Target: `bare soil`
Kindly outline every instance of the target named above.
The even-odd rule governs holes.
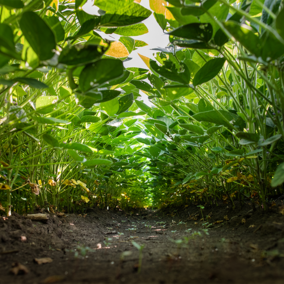
[[[10,217],[0,217],[0,283],[34,283],[77,283],[157,283],[161,284],[170,283],[233,283],[282,284],[284,280],[284,217],[276,206],[266,213],[259,208],[253,212],[249,206],[232,210],[225,205],[220,207],[207,208],[202,212],[203,216],[211,216],[203,222],[200,209],[194,206],[176,209],[168,209],[162,212],[144,210],[128,213],[94,209],[83,216],[71,214],[61,218],[51,215],[47,223],[27,220],[24,216],[14,214]],[[138,272],[139,252],[131,241],[143,246],[141,273]],[[51,263],[37,264],[34,258],[52,258]],[[10,271],[13,266],[19,269],[19,274],[15,275]]]

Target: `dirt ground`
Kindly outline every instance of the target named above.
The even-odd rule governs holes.
[[[0,217],[0,283],[63,283],[97,283],[156,283],[160,284],[171,283],[235,283],[282,284],[284,280],[284,217],[277,205],[265,214],[260,208],[253,212],[249,206],[233,210],[227,207],[207,208],[201,213],[199,207],[189,207],[156,212],[148,210],[126,213],[118,211],[112,212],[105,210],[92,209],[86,215],[50,216],[47,222],[32,221],[16,214],[10,217]],[[139,271],[139,250],[133,245],[133,241],[143,247],[142,254],[142,264]],[[39,265],[34,259],[51,258],[52,262]],[[202,216],[211,216],[203,221]]]

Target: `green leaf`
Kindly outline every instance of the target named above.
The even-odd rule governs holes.
[[[83,123],[88,122],[91,123],[89,122],[95,123],[101,120],[99,119],[101,118],[91,115],[85,115],[81,118],[80,123]]]
[[[170,70],[163,66],[159,66],[156,61],[150,60],[150,66],[155,72],[164,77],[170,80],[178,82],[184,84],[188,84],[190,79],[190,73],[186,65],[181,63],[182,67],[183,65],[184,71],[179,73],[178,73],[174,70],[175,71]]]
[[[75,151],[70,149],[69,148],[68,153],[75,161],[80,162],[82,163],[86,161],[86,158],[82,156],[81,156]]]
[[[60,146],[58,140],[52,136],[48,134],[44,134],[43,137],[43,138],[45,141],[46,142],[52,146],[54,147],[58,147]]]
[[[53,103],[56,102],[58,98],[57,96],[43,96],[39,97],[36,101],[36,109],[48,106],[49,105],[55,104]]]
[[[9,50],[10,49],[14,51],[15,49],[14,37],[12,28],[8,25],[6,24],[0,23],[0,46],[4,47]]]
[[[204,130],[200,127],[196,125],[190,124],[180,124],[181,127],[195,133],[202,135],[204,134]]]
[[[135,48],[143,47],[149,45],[145,42],[140,40],[135,40]]]
[[[54,33],[57,44],[58,43],[64,40],[65,36],[65,32],[60,21],[59,22],[59,18],[55,16],[51,16],[49,17],[45,17],[44,19],[47,23]]]
[[[218,125],[223,125],[229,128],[230,130],[232,127],[232,123],[231,125],[230,121],[239,119],[238,118],[238,116],[230,112],[225,111],[221,110],[220,111],[213,110],[209,111],[198,113],[194,115],[193,114],[193,118],[199,121],[202,121],[214,123]],[[224,115],[225,119],[223,117]]]
[[[174,42],[177,46],[181,47],[185,47],[195,49],[212,49],[212,47],[206,42],[195,40],[174,40]]]
[[[214,37],[214,39],[215,43],[219,46],[222,46],[229,41],[229,39],[222,29],[219,29],[216,33]],[[237,12],[230,17],[229,17],[228,21],[240,22],[243,16],[239,13]],[[244,5],[240,8],[243,10],[246,10],[251,4],[250,2],[249,4]]]
[[[154,16],[157,22],[162,29],[163,30],[165,30],[167,26],[167,20],[163,14],[154,13]]]
[[[189,5],[187,5],[183,8],[181,10],[181,14],[184,15],[189,15],[200,16],[202,15],[214,5],[216,4],[217,0],[204,0],[206,1],[202,2],[200,6],[197,6],[193,4]]]
[[[151,144],[150,140],[145,138],[139,138],[141,137],[135,139],[137,140],[137,141],[144,144],[148,145],[152,145]]]
[[[70,38],[75,39],[77,39],[94,30],[97,25],[98,27],[99,22],[99,18],[93,18],[84,22],[79,30],[75,35]]]
[[[235,39],[239,42],[250,52],[257,57],[261,57],[261,40],[255,35],[253,30],[249,27],[245,25],[241,25],[237,23],[232,21],[228,21],[228,22],[223,23],[224,26]]]
[[[111,165],[112,163],[112,161],[111,160],[103,159],[92,159],[94,160],[89,160],[83,163],[85,167],[94,167],[98,165]]]
[[[141,110],[145,112],[150,116],[152,116],[152,108],[145,104],[144,102],[136,100],[136,102],[135,100],[136,104]]]
[[[240,132],[239,132],[235,135],[239,138],[241,138],[241,139],[239,143],[241,145],[247,145],[257,143],[259,140],[259,135],[256,133]]]
[[[154,126],[160,131],[165,134],[167,134],[168,130],[167,132],[167,126],[161,125],[163,124],[155,123]]]
[[[277,134],[279,135],[275,135],[267,139],[260,143],[258,143],[258,146],[266,146],[271,144],[279,140],[282,136],[281,134]]]
[[[133,103],[134,98],[133,93],[131,93],[119,99],[119,109],[117,113],[119,115],[121,113],[126,111]]]
[[[169,33],[169,35],[175,36],[187,39],[208,42],[212,38],[213,32],[212,25],[208,23],[191,23],[178,28]]]
[[[280,185],[284,182],[284,163],[281,163],[277,168],[273,178],[271,184],[272,187],[276,187]]]
[[[145,115],[145,113],[143,112],[138,112],[138,113],[127,111],[129,112],[125,112],[118,115],[117,118],[124,118],[128,117],[137,116]]]
[[[109,116],[114,116],[119,110],[119,106],[120,108],[119,102],[117,98],[114,99],[107,102],[101,103],[101,108],[106,111]]]
[[[134,25],[123,27],[118,27],[115,31],[114,33],[119,35],[126,36],[138,36],[143,35],[148,33],[148,29],[144,23],[139,23]]]
[[[153,89],[151,85],[144,81],[135,80],[131,80],[133,81],[129,82],[139,89],[147,92],[153,93]]]
[[[212,127],[207,130],[207,134],[210,135],[211,135],[222,128],[222,126],[214,126]]]
[[[124,69],[122,61],[114,59],[101,59],[92,64],[89,65],[84,68],[80,75],[79,81],[79,85],[82,91],[88,91],[89,89],[97,87],[102,84],[114,79],[122,76],[124,71]]]
[[[120,95],[120,91],[112,90],[104,90],[106,91],[94,92],[90,91],[84,94],[85,95],[77,94],[77,95],[80,105],[81,105],[86,108],[91,108],[94,104],[99,103],[106,102],[111,100],[115,98]]]
[[[130,54],[133,50],[135,46],[135,42],[134,39],[133,39],[129,37],[121,37],[119,40],[127,49],[129,53]]]
[[[109,1],[101,0],[96,0],[94,4],[107,13],[101,17],[100,26],[115,27],[126,26],[138,23],[146,19],[151,15],[151,11],[136,3],[131,0],[126,0],[122,1],[116,0],[107,0]]]
[[[33,121],[34,120],[39,123],[42,124],[69,124],[72,122],[68,121],[59,119],[51,117],[33,117]]]
[[[193,85],[195,86],[200,85],[212,79],[216,76],[218,75],[224,64],[226,60],[225,58],[216,58],[209,61],[202,67],[199,70],[196,74],[193,80]]]
[[[38,56],[40,60],[47,60],[51,58],[54,54],[53,50],[57,49],[56,48],[56,43],[55,36],[53,32],[46,22],[35,13],[33,12],[24,12],[19,22],[22,31],[25,37],[34,51]]]
[[[69,46],[65,47],[62,51],[58,59],[58,62],[63,64],[70,65],[79,65],[89,63],[96,60],[100,59],[106,51],[107,49],[108,48],[97,45],[87,44],[76,44],[78,45]]]
[[[20,83],[28,85],[33,88],[38,89],[44,89],[49,88],[46,84],[41,82],[37,80],[32,78],[18,77],[12,80],[15,80],[16,82],[20,82]]]
[[[59,145],[61,146],[61,147],[65,149],[77,150],[83,152],[89,153],[93,153],[92,149],[87,146],[87,145],[76,142],[68,144],[63,143]]]
[[[24,4],[22,0],[0,0],[0,6],[2,6],[2,5],[9,9],[20,9],[24,7]]]
[[[276,27],[277,31],[282,38],[284,39],[284,20],[283,22],[284,16],[284,7],[283,7],[277,16],[275,22]]]

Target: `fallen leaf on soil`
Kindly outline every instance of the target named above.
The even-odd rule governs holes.
[[[284,215],[284,206],[280,206],[282,207],[279,207],[279,213],[283,215]]]
[[[34,260],[37,264],[41,265],[42,264],[51,263],[53,260],[51,258],[47,257],[45,258],[35,258]]]
[[[258,245],[256,244],[250,244],[250,247],[255,250],[258,250]]]
[[[17,262],[15,263],[13,263],[12,267],[13,266],[10,271],[12,273],[15,275],[21,274],[25,274],[29,273],[29,271],[27,267]]]
[[[241,221],[242,224],[245,224],[246,223],[246,219],[244,217]]]
[[[217,221],[216,221],[212,224],[216,224],[223,223],[223,220],[219,220]]]
[[[52,276],[45,278],[42,282],[43,284],[54,283],[59,282],[65,279],[65,276],[57,275],[53,276]]]
[[[5,212],[6,211],[4,207],[3,207],[1,203],[0,204],[0,210]]]
[[[198,225],[198,222],[194,222],[195,225]]]
[[[65,217],[65,213],[57,213],[57,216],[60,217]]]
[[[250,225],[249,228],[254,228],[256,226],[254,225]]]
[[[49,218],[50,217],[46,214],[39,213],[37,214],[29,214],[25,217],[32,220],[44,221],[47,221]]]
[[[224,220],[229,221],[228,215],[226,215],[225,217],[224,215]]]

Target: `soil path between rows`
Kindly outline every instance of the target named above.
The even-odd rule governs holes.
[[[276,212],[265,214],[245,208],[237,213],[224,208],[212,213],[209,228],[204,230],[196,208],[187,208],[181,212],[168,212],[168,215],[145,210],[136,212],[131,215],[120,212],[114,212],[95,210],[82,216],[71,214],[62,218],[52,215],[47,223],[32,221],[16,214],[8,218],[0,217],[0,283],[63,283],[136,283],[157,283],[161,284],[170,283],[270,283],[283,283],[284,275],[284,216]],[[19,262],[30,271],[26,274],[13,275],[10,270],[13,264],[17,267]],[[132,242],[133,241],[140,245],[144,245],[141,272],[138,273],[139,252]],[[53,262],[39,265],[33,259],[50,257]],[[229,221],[217,222],[221,215],[226,216]]]

